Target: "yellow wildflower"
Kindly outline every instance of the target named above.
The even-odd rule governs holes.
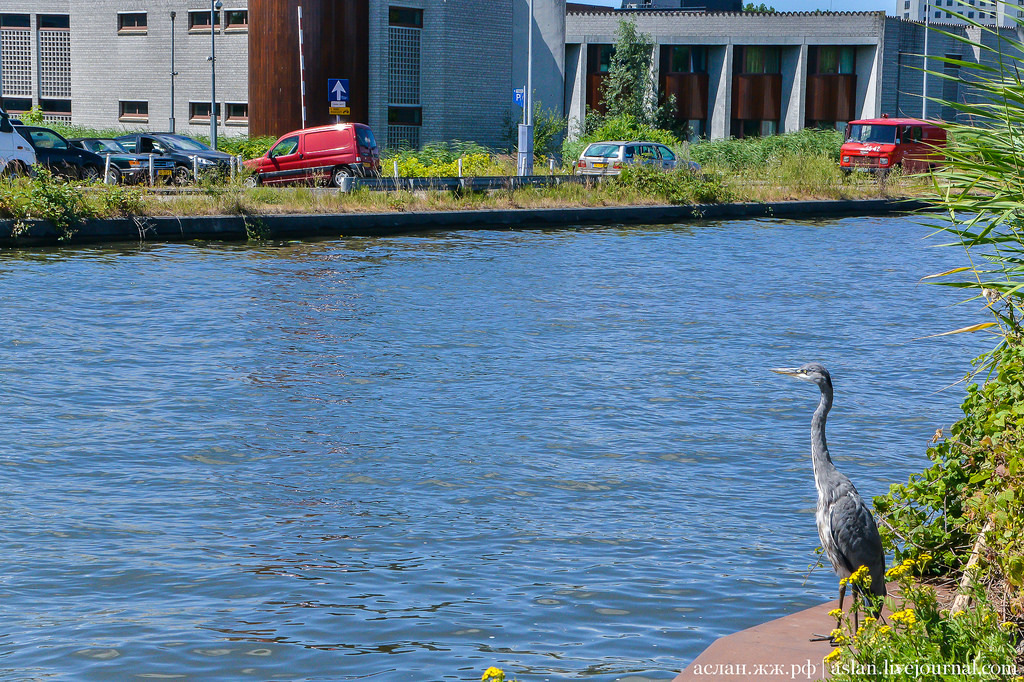
[[[860,566],[849,578],[849,583],[858,585],[865,588],[869,588],[871,584],[871,577],[868,568],[865,566]]]
[[[823,661],[827,666],[836,662],[842,654],[843,650],[841,647],[837,647],[831,651],[823,660]]]
[[[891,630],[890,626],[886,625],[883,625],[878,628],[877,633],[880,636],[884,636],[888,635]]]
[[[830,636],[833,642],[837,644],[842,644],[848,642],[846,637],[841,630],[837,628],[831,631]]]
[[[835,608],[828,612],[829,617],[836,619],[842,618],[843,611],[839,608]]]
[[[1003,622],[1000,624],[1000,628],[1007,632],[1011,631],[1017,627],[1016,623],[1007,621],[1009,622]]]
[[[904,625],[909,628],[916,623],[916,616],[913,609],[907,609],[893,613],[889,618],[895,623]]]
[[[504,682],[505,676],[503,670],[493,666],[486,669],[481,678],[481,682]]]
[[[914,559],[905,559],[901,564],[890,569],[885,574],[887,579],[892,580],[898,579],[912,572],[915,564]]]

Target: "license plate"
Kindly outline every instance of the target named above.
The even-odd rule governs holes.
[[[170,169],[159,169],[158,171],[158,175],[161,176],[168,176],[172,175],[172,170]]]
[[[606,168],[608,164],[606,163],[600,163],[596,162],[592,164],[594,168]]]

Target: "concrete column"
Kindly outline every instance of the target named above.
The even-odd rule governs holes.
[[[856,51],[856,60],[855,65],[857,80],[857,95],[855,111],[858,118],[874,118],[880,116],[882,112],[880,87],[883,46],[881,41],[875,46],[857,46]]]
[[[586,94],[585,87],[587,44],[565,44],[565,72],[564,101],[565,113],[569,120],[568,133],[570,137],[576,136],[581,130],[585,111]]]
[[[780,132],[792,132],[804,128],[806,101],[806,74],[808,49],[806,43],[798,46],[792,46],[781,48],[782,94]]]
[[[733,62],[733,45],[729,44],[709,47],[708,62],[709,79],[708,108],[709,119],[707,128],[710,139],[724,139],[730,137],[731,119],[731,97]]]

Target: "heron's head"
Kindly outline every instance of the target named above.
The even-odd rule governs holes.
[[[771,371],[793,377],[816,384],[820,387],[826,384],[830,386],[831,382],[830,375],[826,368],[819,363],[811,362],[796,368],[772,368]]]

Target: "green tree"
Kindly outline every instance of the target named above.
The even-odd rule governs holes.
[[[559,152],[563,135],[566,131],[568,126],[567,118],[560,115],[553,109],[545,109],[541,101],[533,100],[534,150],[535,159],[539,161],[555,155]],[[516,117],[514,113],[522,110],[515,109],[506,112],[503,124],[504,131],[502,136],[509,152],[514,152],[518,143],[518,126],[521,121],[521,117]]]
[[[743,5],[743,12],[760,13],[776,13],[777,10],[772,6],[766,5],[765,3],[755,4],[750,2]]]
[[[668,127],[672,123],[675,104],[674,96],[659,106],[657,100],[656,73],[654,67],[654,44],[650,35],[638,32],[634,21],[620,20],[615,47],[611,59],[608,77],[604,85],[602,103],[606,109],[606,118],[612,118],[627,114],[631,116],[640,124],[655,127]]]

